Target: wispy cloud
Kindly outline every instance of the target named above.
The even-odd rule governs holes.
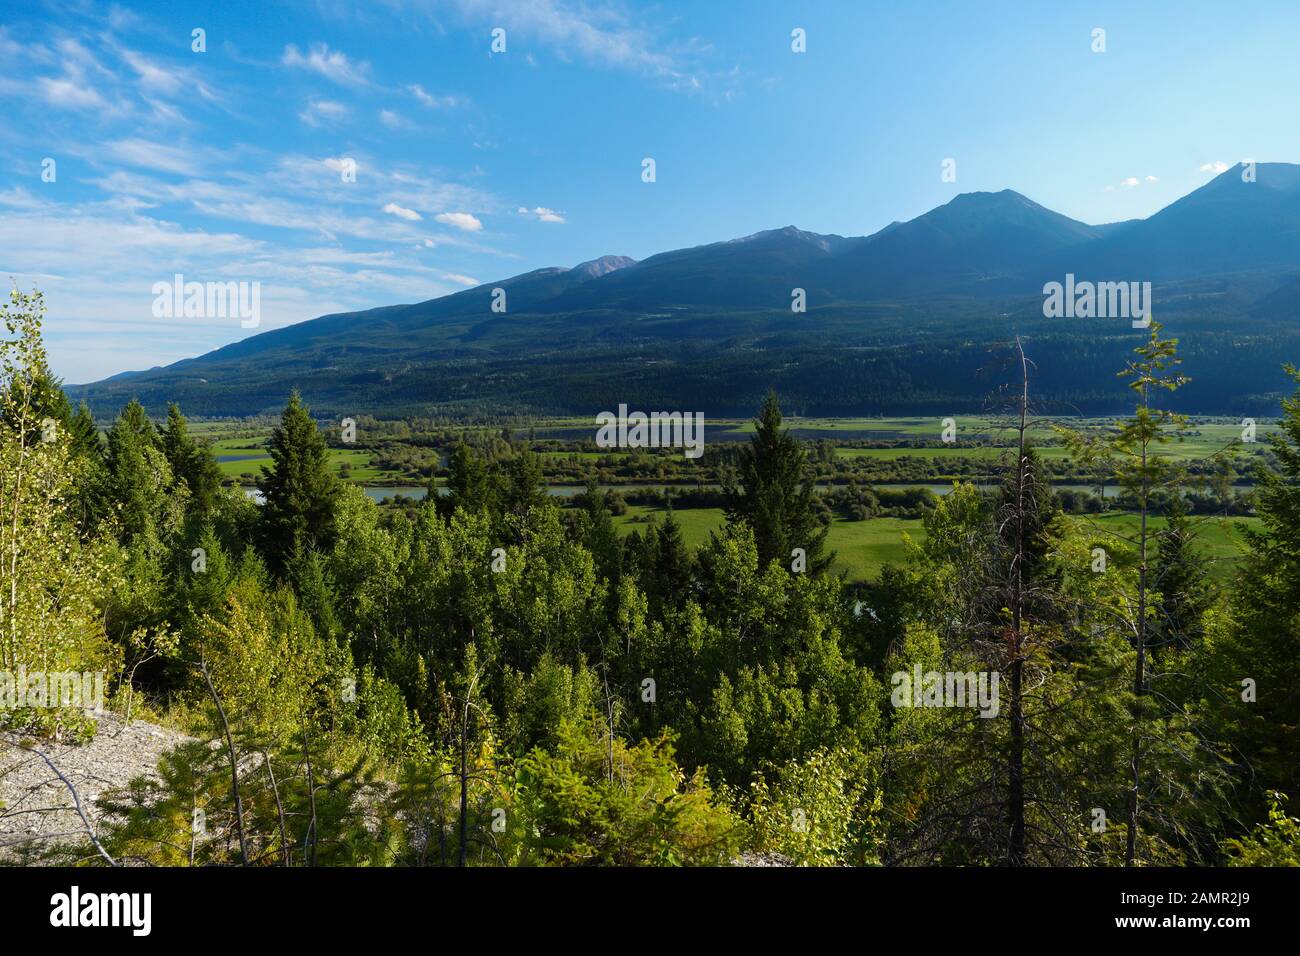
[[[347,106],[336,101],[317,99],[312,99],[299,115],[304,122],[312,126],[320,126],[326,123],[333,123],[346,119],[350,112]]]
[[[1212,161],[1201,165],[1198,171],[1218,174],[1226,171],[1230,168],[1229,164],[1223,161]]]
[[[304,54],[293,44],[287,45],[282,56],[282,63],[288,66],[313,71],[341,85],[358,87],[370,85],[370,65],[365,62],[354,62],[345,54],[340,51],[331,51],[325,43],[314,44],[308,53]]]
[[[108,158],[130,165],[185,176],[195,176],[200,170],[193,152],[182,148],[137,138],[131,138],[104,143],[102,148]]]
[[[400,114],[394,111],[386,109],[381,109],[379,113],[379,119],[382,124],[390,129],[397,130],[409,130],[415,128],[415,124]]]
[[[411,84],[405,88],[421,105],[433,109],[449,109],[465,105],[465,98],[455,95],[444,95],[440,96],[428,93],[420,84]]]
[[[275,42],[267,58],[240,56],[232,43],[209,32],[209,54],[198,57],[146,17],[102,15],[77,2],[62,21],[36,27],[25,20],[0,27],[0,95],[13,106],[0,133],[0,149],[24,186],[0,185],[0,273],[41,286],[51,303],[47,337],[57,371],[72,383],[192,356],[245,336],[238,323],[196,322],[161,325],[151,314],[152,284],[181,271],[199,281],[262,281],[263,328],[392,301],[418,301],[479,284],[474,275],[497,274],[500,259],[517,257],[484,237],[483,218],[513,211],[485,186],[488,174],[476,168],[453,171],[429,164],[415,142],[431,114],[473,106],[461,94],[440,89],[419,71],[384,85],[370,64],[333,47],[347,42],[330,35],[331,45]],[[308,127],[329,130],[342,124],[348,135],[312,156],[290,146],[316,140],[312,128],[282,129],[297,114]],[[59,157],[58,182],[41,185],[35,158],[47,153]],[[413,129],[411,153],[387,129]],[[456,130],[446,121],[437,132],[448,139]]]
[[[388,6],[406,15],[433,15],[437,8],[451,8],[463,20],[476,26],[501,27],[507,31],[507,52],[514,40],[547,47],[560,61],[576,61],[607,68],[634,71],[654,78],[675,89],[697,92],[708,87],[734,86],[739,74],[734,68],[720,71],[706,65],[715,53],[711,45],[699,37],[669,42],[662,39],[656,25],[647,15],[636,20],[619,5],[601,0],[432,0],[386,0]],[[532,52],[520,51],[523,56],[530,57]]]
[[[136,75],[138,84],[145,94],[175,97],[194,91],[205,99],[216,100],[218,95],[196,71],[159,62],[133,50],[122,49],[122,58]]]
[[[106,108],[108,104],[95,88],[70,78],[57,78],[41,77],[38,82],[38,87],[44,101],[56,107],[83,110],[98,110]]]

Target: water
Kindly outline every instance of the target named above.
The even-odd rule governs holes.
[[[427,495],[427,488],[423,485],[409,486],[362,486],[366,496],[378,503],[386,501],[399,494],[408,499],[423,500]],[[656,484],[652,485],[601,485],[601,490],[630,492],[654,490],[662,492],[668,489],[686,490],[701,486]],[[904,490],[912,488],[926,488],[939,497],[951,493],[952,487],[950,483],[882,484],[874,487],[893,490]],[[571,498],[581,494],[586,490],[585,486],[575,485],[555,485],[548,488],[550,495],[560,498]],[[1057,491],[1067,490],[1095,493],[1095,486],[1076,485],[1054,485]],[[261,494],[256,488],[244,487],[244,491],[247,497],[261,503]],[[1120,490],[1116,485],[1106,485],[1105,498],[1112,499],[1118,497]],[[998,485],[989,484],[977,486],[985,490],[991,490]],[[447,489],[440,486],[437,490],[439,495],[448,494]],[[717,485],[705,485],[705,489],[716,490]],[[821,485],[818,490],[826,491],[831,486]]]

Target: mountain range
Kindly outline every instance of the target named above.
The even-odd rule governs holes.
[[[1013,191],[965,193],[922,215],[859,238],[816,234],[790,226],[636,260],[609,254],[571,268],[543,268],[428,301],[331,315],[259,334],[199,357],[70,389],[98,411],[136,396],[155,412],[176,400],[190,414],[239,415],[271,411],[296,387],[319,414],[487,414],[497,412],[591,414],[621,403],[731,415],[749,412],[769,385],[805,415],[978,411],[998,392],[998,343],[1025,334],[1036,364],[1035,391],[1047,405],[1093,413],[1116,411],[1128,398],[1113,374],[1143,334],[1114,319],[1044,319],[1043,284],[1073,274],[1077,280],[1153,282],[1155,316],[1180,338],[1191,385],[1180,396],[1189,412],[1268,415],[1289,386],[1280,363],[1300,360],[1300,166],[1278,162],[1234,167],[1146,219],[1092,226],[1054,212]],[[804,289],[807,312],[791,312],[794,289]],[[504,294],[505,312],[491,308]]]

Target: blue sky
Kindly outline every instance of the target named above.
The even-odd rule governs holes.
[[[604,254],[647,255],[791,224],[817,232],[861,235],[942,204],[959,192],[1013,188],[1057,211],[1092,223],[1146,216],[1210,179],[1217,163],[1300,160],[1299,7],[1293,3],[822,2],[633,3],[616,0],[377,0],[366,3],[4,3],[0,23],[0,272],[47,293],[47,339],[55,372],[72,384],[189,357],[252,334],[234,320],[155,319],[151,286],[182,272],[187,280],[261,282],[261,331],[336,311],[422,300],[546,265],[569,265]],[[806,30],[807,53],[790,50],[795,27]],[[645,156],[656,160],[657,182],[640,179]],[[506,52],[491,52],[493,28],[505,29]],[[956,160],[956,183],[940,178],[945,158]],[[1093,53],[1093,29],[1105,29],[1106,52]],[[191,50],[193,29],[205,30],[206,52]],[[343,160],[356,161],[356,182],[342,182]],[[41,179],[46,158],[56,160],[54,182]]]

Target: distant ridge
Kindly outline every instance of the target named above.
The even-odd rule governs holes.
[[[1300,311],[1300,165],[1260,162],[1252,182],[1239,164],[1146,219],[1091,226],[1055,212],[1012,190],[966,193],[907,222],[895,222],[867,236],[822,235],[792,225],[636,259],[609,254],[573,266],[537,269],[428,301],[331,315],[260,334],[199,357],[72,389],[94,403],[118,403],[136,394],[153,409],[179,399],[197,414],[243,414],[276,406],[295,385],[327,409],[354,403],[385,409],[515,401],[552,410],[586,409],[589,396],[672,398],[675,389],[690,390],[684,367],[708,359],[709,398],[728,408],[748,407],[758,386],[753,370],[771,363],[810,394],[830,390],[846,375],[842,399],[852,409],[867,398],[884,408],[891,388],[899,407],[915,407],[920,395],[951,388],[963,403],[972,399],[976,366],[963,359],[946,372],[935,358],[887,384],[921,356],[856,359],[863,367],[844,367],[843,348],[901,350],[946,334],[971,349],[995,336],[1040,326],[1051,335],[1114,336],[1113,327],[1042,325],[1041,287],[1065,277],[1157,283],[1156,308],[1161,318],[1203,322],[1229,377],[1190,388],[1192,397],[1212,387],[1219,405],[1275,392],[1278,359],[1261,352],[1254,372],[1244,364],[1255,349],[1281,348]],[[1098,367],[1088,386],[1075,382],[1068,391],[1075,403],[1103,402],[1102,395],[1123,395]],[[1236,344],[1261,319],[1273,322],[1270,339]],[[802,290],[808,311],[793,321],[794,290]],[[506,313],[490,309],[495,288],[506,290]],[[1101,341],[1089,347],[1114,350],[1115,342]]]

